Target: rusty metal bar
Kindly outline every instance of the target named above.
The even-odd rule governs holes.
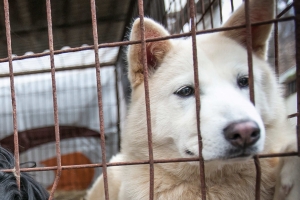
[[[278,45],[279,41],[278,43],[279,38],[278,31],[278,22],[275,22],[274,25],[274,49],[275,61],[274,59],[275,72],[277,80],[279,79],[279,52]],[[275,1],[275,5],[276,17],[278,13],[277,3],[278,5],[277,1]]]
[[[300,1],[298,0],[294,0],[295,21],[295,34],[296,52],[296,72],[297,90],[297,113],[300,113],[300,71]],[[298,114],[297,119],[297,136],[298,152],[298,156],[300,156],[300,118]]]
[[[202,13],[203,17],[205,12],[205,7],[204,0],[201,0],[201,5]],[[204,31],[206,29],[205,24],[205,20],[202,20],[203,28]]]
[[[172,159],[161,159],[153,160],[154,163],[164,163],[185,162],[199,162],[199,158],[176,158]],[[149,160],[142,160],[138,161],[124,162],[119,162],[107,163],[107,167],[117,166],[121,166],[140,165],[149,164]],[[281,153],[267,154],[263,154],[257,155],[259,159],[269,158],[276,157],[283,157],[298,156],[298,152],[289,152],[287,153]],[[98,163],[94,164],[90,164],[72,165],[62,166],[62,170],[73,169],[86,168],[90,168],[103,167],[102,163]],[[23,172],[42,171],[52,171],[57,169],[57,166],[54,166],[50,167],[46,167],[26,168],[22,168],[19,170]],[[14,172],[14,169],[1,169],[0,171],[3,172]]]
[[[101,48],[118,47],[124,45],[139,44],[142,42],[140,41],[121,41],[123,42],[103,43],[98,45],[99,50]],[[241,26],[223,27],[213,29],[197,31],[196,33],[197,35],[202,34],[231,30],[241,28],[245,28],[245,25],[239,25]],[[61,50],[55,50],[53,55],[57,55],[65,53],[82,51],[85,50],[90,50],[94,48],[93,44],[92,46],[78,47]],[[281,22],[293,20],[296,18],[294,16],[290,16],[288,17],[280,18],[276,19],[259,22],[251,24],[253,26],[268,24],[276,22]],[[21,60],[29,58],[34,58],[46,56],[50,55],[50,52],[44,52],[42,53],[36,53],[31,55],[27,55],[17,56],[12,57],[12,61]],[[170,36],[166,37],[147,39],[146,42],[155,41],[165,40],[173,38],[177,38],[191,36],[191,33],[184,33],[180,34],[174,34]],[[7,58],[2,58],[1,60],[0,58],[0,63],[7,62],[10,60]]]
[[[252,52],[252,31],[250,15],[250,5],[249,0],[245,0],[245,4],[244,2],[245,8],[245,14],[246,32],[246,40],[247,52],[248,64],[249,82],[249,89],[250,99],[253,104],[255,104],[254,87],[253,67]]]
[[[264,158],[279,157],[284,157],[291,156],[295,156],[298,154],[295,152],[288,152],[286,153],[280,153],[266,154],[258,154],[258,157],[260,158]]]
[[[98,45],[98,39],[97,24],[96,9],[95,0],[91,0],[90,2],[91,8],[91,13],[93,32],[94,51],[95,55],[95,65],[97,84],[97,88],[98,104],[99,112],[100,132],[101,151],[102,161],[102,171],[104,183],[105,200],[109,200],[108,183],[107,171],[107,167],[105,143],[105,136],[104,121],[103,110],[102,95],[101,80],[100,67],[100,63]]]
[[[213,7],[212,0],[209,0],[210,4],[209,9],[210,7],[209,12],[210,12],[211,26],[212,30],[214,27],[214,23],[213,18],[214,20],[213,11]]]
[[[247,26],[245,25],[237,25],[239,26],[223,27],[212,29],[197,31],[196,30],[196,35],[198,35],[212,33],[225,31],[239,29],[244,28]],[[187,33],[177,34],[173,34],[169,36],[146,39],[146,42],[150,42],[159,41],[177,38],[187,37],[191,36],[191,33],[189,32]],[[250,25],[253,26],[253,27],[267,24],[271,24],[275,22],[281,22],[294,20],[295,18],[294,16],[290,16],[290,17],[281,18],[279,19],[275,19],[264,21],[253,23]],[[138,41],[123,42],[127,45],[128,44],[138,44],[142,42],[140,41],[137,40]]]
[[[46,5],[48,29],[48,36],[49,42],[50,58],[51,72],[53,101],[54,115],[55,135],[56,150],[57,164],[57,171],[55,179],[50,193],[49,200],[53,199],[55,190],[56,190],[58,183],[59,182],[62,170],[61,165],[61,161],[60,140],[59,124],[58,113],[58,107],[57,98],[56,85],[55,72],[54,55],[53,34],[52,25],[51,4],[51,0],[46,0]]]
[[[117,115],[117,128],[118,144],[118,151],[120,151],[121,147],[121,137],[120,132],[121,134],[120,121],[121,121],[120,118],[120,103],[119,86],[118,84],[119,80],[119,75],[118,70],[116,64],[115,66],[115,85],[116,99]]]
[[[139,15],[140,21],[141,41],[142,62],[144,70],[143,69],[144,81],[145,97],[147,120],[147,128],[148,142],[149,160],[150,176],[149,199],[152,200],[154,199],[154,168],[153,155],[152,134],[151,122],[150,101],[149,90],[148,81],[148,77],[147,56],[146,45],[145,32],[144,17],[143,0],[139,0],[138,3]]]
[[[17,114],[16,101],[15,94],[14,77],[13,72],[12,55],[11,34],[10,22],[9,13],[9,4],[8,0],[4,0],[5,23],[5,27],[7,43],[8,60],[9,64],[10,79],[11,95],[12,104],[13,118],[14,141],[14,153],[15,161],[14,172],[16,180],[17,185],[19,190],[21,186],[20,183],[20,171],[19,150],[18,135]]]
[[[297,83],[298,88],[300,88],[300,72],[299,68],[300,60],[300,54],[299,50],[300,46],[300,2],[294,1],[296,17],[289,17],[257,23],[251,24],[247,20],[249,13],[246,16],[246,25],[227,28],[222,28],[204,31],[196,31],[195,22],[195,13],[194,2],[190,0],[191,29],[191,33],[183,34],[178,34],[171,36],[152,39],[145,39],[143,20],[144,16],[143,11],[143,1],[139,0],[139,5],[141,24],[141,41],[137,41],[133,42],[129,41],[103,44],[98,45],[97,23],[94,17],[96,16],[95,7],[95,1],[91,0],[93,24],[94,45],[87,47],[81,47],[55,51],[54,52],[53,45],[52,22],[51,17],[51,7],[50,0],[47,0],[47,10],[48,28],[50,52],[23,56],[19,56],[12,58],[10,36],[9,20],[9,15],[8,0],[4,0],[5,19],[8,48],[8,58],[0,59],[0,62],[9,62],[11,84],[12,102],[14,94],[13,79],[14,75],[12,65],[12,60],[20,60],[32,57],[38,57],[50,55],[53,93],[53,99],[55,118],[55,130],[57,153],[60,160],[60,151],[59,144],[60,138],[58,126],[58,111],[56,95],[55,76],[55,72],[54,59],[54,55],[64,53],[85,50],[94,48],[95,52],[97,83],[99,112],[101,135],[102,163],[98,164],[75,165],[63,166],[58,162],[57,166],[51,167],[29,168],[19,169],[19,171],[36,171],[57,170],[59,171],[69,169],[87,168],[96,167],[103,167],[103,173],[106,173],[106,168],[112,166],[146,164],[150,164],[150,199],[153,199],[154,188],[153,187],[154,170],[153,165],[155,163],[186,162],[194,161],[200,163],[200,172],[201,186],[205,189],[201,189],[202,193],[202,199],[206,199],[204,171],[204,164],[202,156],[202,142],[200,128],[200,106],[199,91],[195,91],[196,99],[197,121],[199,141],[199,158],[187,159],[176,159],[154,160],[153,156],[150,105],[149,92],[148,88],[147,71],[147,58],[143,53],[143,63],[145,68],[144,72],[145,80],[145,96],[147,115],[149,146],[149,160],[132,162],[106,163],[105,150],[105,146],[104,129],[104,123],[102,110],[102,103],[100,73],[100,63],[98,53],[99,48],[113,47],[128,44],[136,44],[141,43],[143,52],[145,53],[146,49],[145,46],[147,42],[165,40],[172,38],[188,36],[192,36],[193,44],[193,52],[195,76],[195,87],[199,88],[198,76],[198,67],[196,41],[196,34],[203,34],[240,28],[248,28],[247,37],[251,36],[251,26],[297,19],[295,20],[296,28],[296,41]],[[298,153],[273,154],[259,155],[255,156],[254,159],[257,172],[256,187],[256,199],[259,199],[261,169],[259,163],[259,158],[264,158],[284,156],[291,156],[300,155],[300,146],[299,130],[297,130],[298,140]],[[14,124],[14,134],[18,138],[17,129],[17,120]],[[16,120],[16,106],[13,102],[13,117],[15,112],[14,120]],[[249,53],[252,51],[248,49],[249,45],[247,41],[248,61],[251,65],[253,63],[249,61]],[[300,107],[300,95],[298,91],[298,114]],[[105,186],[106,199],[109,199],[107,190],[109,188]],[[53,195],[56,186],[54,184],[50,194]],[[56,177],[55,184],[58,183],[59,178]],[[13,170],[0,170],[2,171],[13,172]],[[297,113],[289,116],[290,117],[297,116]],[[278,18],[282,16],[281,13],[277,15]],[[107,184],[107,175],[104,183]],[[15,152],[15,157],[20,155]],[[18,139],[15,143],[18,147]],[[248,10],[245,5],[246,14]],[[298,116],[298,126],[300,125]],[[247,0],[245,4],[250,3]],[[250,97],[251,99],[251,90]],[[254,103],[254,95],[253,100]]]
[[[247,51],[248,67],[248,71],[249,89],[249,93],[251,102],[255,105],[254,85],[253,65],[252,54],[252,30],[250,14],[251,13],[250,8],[250,4],[249,0],[245,0],[244,5],[245,13],[246,33],[246,41]],[[260,193],[261,171],[258,158],[256,157],[255,156],[256,176],[256,183],[255,194],[256,200],[260,200]]]
[[[220,18],[220,22],[222,25],[223,21],[222,8],[222,0],[219,0],[219,6]]]
[[[254,156],[254,160],[256,171],[256,179],[255,198],[256,200],[260,200],[260,196],[261,180],[261,168],[259,159],[258,155],[256,155]]]
[[[189,2],[190,10],[190,16],[191,28],[192,40],[193,60],[194,72],[195,92],[196,113],[197,127],[198,140],[199,158],[200,181],[200,183],[202,200],[206,200],[206,191],[205,176],[204,161],[202,153],[203,146],[201,133],[200,126],[200,112],[201,108],[200,95],[200,85],[199,81],[198,64],[197,52],[196,31],[196,27],[195,16],[196,18],[195,11],[195,5],[194,0],[190,0]]]
[[[298,113],[294,113],[289,115],[288,114],[288,118],[291,118],[299,116],[298,115]]]
[[[46,73],[51,72],[51,69],[43,69],[39,70],[35,70],[29,71],[17,72],[13,73],[15,77],[16,76],[30,75],[35,74]],[[66,67],[56,68],[55,70],[56,72],[61,71],[68,71],[82,69],[86,69],[95,67],[95,64],[93,64],[91,65],[78,66],[72,67]],[[112,62],[106,62],[108,63],[103,63],[101,64],[101,68],[106,67],[112,66],[116,63]],[[8,77],[11,75],[9,74],[0,74],[0,78]]]

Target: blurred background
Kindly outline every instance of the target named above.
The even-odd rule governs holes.
[[[69,165],[101,163],[100,132],[94,51],[89,48],[93,41],[90,1],[86,0],[52,0],[52,17],[54,41],[54,50],[66,50],[54,56],[61,141],[62,165]],[[34,0],[10,0],[10,19],[12,43],[14,80],[17,106],[17,117],[19,136],[20,162],[35,161],[38,166],[56,166],[56,160],[53,105],[50,66],[50,55],[41,56],[37,54],[49,51],[48,32],[46,13],[46,1]],[[130,95],[130,87],[127,79],[126,46],[99,48],[99,56],[101,68],[101,79],[105,134],[106,138],[106,155],[108,159],[119,151],[120,137]],[[269,48],[269,60],[272,66],[278,65],[278,80],[286,86],[286,96],[289,114],[296,113],[295,55],[294,21],[277,22],[276,30],[272,36]],[[98,32],[98,44],[126,41],[131,24],[138,15],[137,0],[96,0]],[[0,41],[2,48],[0,48],[0,106],[0,145],[13,152],[13,130],[11,95],[6,38],[3,2],[0,2]],[[150,17],[164,25],[171,34],[190,32],[189,15],[189,6],[186,0],[144,0],[145,16]],[[220,27],[243,1],[239,0],[195,0],[198,31]],[[87,168],[72,170],[64,170],[56,192],[56,199],[81,199],[86,189],[90,187],[94,180],[101,172],[101,168]],[[50,189],[55,177],[55,171],[30,172],[45,187]],[[282,17],[293,16],[293,10],[291,6],[292,0],[277,0],[277,14],[286,9],[291,7]],[[26,59],[21,57],[27,55]]]

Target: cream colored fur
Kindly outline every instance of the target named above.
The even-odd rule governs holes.
[[[250,119],[256,122],[261,130],[261,137],[254,145],[251,154],[264,153],[271,153],[295,150],[295,135],[287,122],[285,109],[280,87],[271,68],[265,60],[266,52],[271,25],[266,25],[253,28],[252,35],[254,53],[252,57],[253,61],[255,96],[255,106],[249,101],[249,89],[237,87],[237,77],[248,74],[247,53],[245,47],[246,37],[244,28],[226,32],[197,36],[197,52],[199,72],[201,107],[201,131],[203,142],[203,155],[205,162],[205,171],[207,194],[209,200],[253,200],[255,195],[255,184],[256,172],[254,163],[250,156],[246,158],[240,158],[230,154],[231,145],[224,139],[223,132],[224,128],[228,123],[245,119]],[[174,93],[182,86],[194,86],[194,79],[192,49],[191,38],[186,39],[168,40],[147,43],[147,54],[149,74],[149,83],[154,159],[199,157],[194,96],[180,97]],[[132,89],[131,103],[128,113],[125,130],[122,135],[122,145],[121,152],[110,162],[148,160],[148,149],[143,69],[141,45],[131,45],[128,50],[129,78]],[[154,164],[154,199],[161,200],[172,200],[176,199],[191,200],[201,200],[198,162],[177,162],[177,163]],[[260,159],[262,173],[261,190],[261,200],[282,199],[299,199],[299,171],[300,161],[293,157],[280,160],[276,158]],[[108,167],[108,183],[110,199],[129,200],[140,200],[149,199],[149,165],[138,165],[134,166]],[[252,0],[251,5],[251,15],[252,22],[268,20],[273,18],[274,0]],[[163,27],[150,19],[145,19],[145,38],[162,37],[170,35]],[[101,175],[88,192],[87,200],[104,199],[103,179]],[[231,26],[244,24],[244,8],[240,7],[233,15],[224,26]],[[140,40],[140,21],[136,20],[133,25],[130,40]],[[187,155],[186,150],[192,151],[192,155]]]

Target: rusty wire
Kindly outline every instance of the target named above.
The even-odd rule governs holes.
[[[203,17],[205,14],[205,9],[204,0],[201,0],[201,4],[202,14]],[[207,29],[206,28],[205,25],[205,21],[203,20],[202,20],[203,30]],[[202,19],[199,20],[200,22],[201,20]]]
[[[118,145],[118,151],[120,151],[121,147],[121,132],[120,121],[121,123],[120,116],[121,116],[120,113],[120,106],[119,108],[120,102],[120,95],[118,83],[119,83],[119,74],[117,69],[115,66],[115,88],[116,100],[117,114],[116,112],[117,116],[117,129]]]
[[[238,25],[240,26],[225,27],[215,28],[213,29],[196,31],[196,35],[225,31],[237,29],[244,28],[247,26],[245,25]],[[98,49],[102,48],[117,47],[125,45],[139,44],[142,42],[139,40],[135,41],[126,41],[118,42],[106,43],[98,44]],[[75,52],[94,49],[94,45],[89,45],[91,46],[77,47],[60,50],[54,50],[54,55],[57,55],[66,53]],[[165,40],[176,38],[179,38],[191,36],[190,32],[186,33],[176,34],[174,34],[170,36],[153,38],[144,40],[147,42],[151,42]],[[277,22],[281,22],[295,20],[295,16],[287,16],[289,17],[285,17],[271,20],[263,21],[255,23],[252,23],[251,26],[256,26],[273,23]],[[26,55],[12,57],[12,61],[28,59],[29,58],[36,58],[40,57],[47,56],[51,53],[48,52],[44,52],[42,53],[38,53]],[[0,63],[7,62],[10,60],[7,58],[2,58],[1,60],[0,58]]]
[[[11,34],[10,22],[9,13],[9,4],[8,0],[4,0],[4,4],[5,22],[6,33],[7,43],[8,60],[9,64],[10,81],[11,91],[12,108],[13,112],[13,117],[14,137],[14,150],[15,162],[14,171],[18,187],[20,190],[20,171],[19,150],[18,132],[17,117],[16,98],[15,94],[14,77],[13,71],[12,56]]]
[[[201,192],[202,200],[206,200],[206,191],[205,176],[204,161],[202,153],[203,146],[201,133],[200,126],[200,112],[201,108],[200,95],[200,85],[199,81],[198,64],[197,52],[196,31],[196,26],[195,17],[196,19],[195,11],[195,7],[194,0],[190,0],[189,2],[190,10],[190,21],[191,25],[192,43],[193,57],[194,75],[195,93],[195,97],[196,109],[195,107],[196,114],[198,142],[199,159],[200,181]]]
[[[297,90],[298,90],[297,95],[297,113],[300,113],[300,94],[299,90],[300,86],[300,2],[296,0],[294,0],[295,19],[295,33],[296,51],[296,72]],[[300,127],[299,129],[300,123],[300,118],[298,114],[297,117],[297,136],[298,156],[300,156]]]
[[[250,5],[249,0],[245,0],[244,8],[245,10],[245,15],[246,33],[246,45],[247,53],[248,65],[249,89],[249,93],[251,102],[255,105],[254,86],[253,67],[253,63],[252,56],[253,52],[252,47],[252,31],[250,15]]]
[[[211,1],[213,0],[209,0],[209,1],[211,5],[210,7],[209,5],[210,11],[209,9],[210,14],[210,18],[211,26],[212,30],[214,28],[214,24],[213,9],[213,2],[215,2],[215,0]]]
[[[48,26],[49,46],[50,52],[38,53],[32,55],[28,55],[12,57],[8,0],[4,0],[4,4],[6,31],[8,53],[8,57],[0,60],[0,62],[8,62],[10,70],[11,93],[13,112],[14,137],[15,151],[15,169],[6,169],[0,171],[9,172],[15,172],[17,175],[17,183],[20,188],[20,181],[18,178],[20,171],[42,171],[57,170],[57,174],[51,191],[49,199],[52,199],[62,170],[73,169],[102,167],[103,171],[104,182],[105,198],[109,200],[108,191],[108,186],[107,167],[130,165],[141,165],[145,164],[149,165],[150,173],[150,194],[149,199],[154,199],[154,163],[161,163],[184,162],[200,162],[200,175],[202,198],[204,200],[206,197],[204,162],[202,155],[202,141],[200,127],[200,105],[199,90],[195,89],[197,120],[197,126],[199,146],[199,158],[154,159],[153,154],[150,103],[148,83],[148,76],[146,50],[146,43],[151,42],[191,36],[193,43],[193,54],[195,87],[199,89],[197,52],[196,41],[196,35],[224,31],[241,28],[246,28],[247,34],[247,45],[250,87],[250,99],[254,104],[254,90],[253,83],[251,31],[252,26],[257,26],[265,24],[274,23],[276,27],[279,22],[295,20],[296,42],[296,47],[297,85],[300,89],[300,2],[295,0],[293,4],[288,5],[282,12],[277,15],[276,19],[250,24],[249,4],[249,0],[245,0],[245,25],[241,25],[232,27],[218,28],[208,30],[196,31],[196,25],[202,21],[205,30],[204,16],[210,8],[204,10],[204,4],[202,0],[202,16],[196,24],[195,19],[195,9],[193,0],[189,1],[190,8],[191,32],[182,34],[176,34],[165,37],[146,39],[145,36],[143,0],[139,0],[139,12],[141,27],[141,41],[128,41],[98,44],[98,39],[96,15],[95,0],[91,0],[91,7],[93,27],[93,33],[94,45],[86,47],[79,47],[62,50],[54,50],[53,45],[53,41],[51,11],[51,1],[47,0],[47,16]],[[123,162],[107,163],[106,159],[104,125],[101,88],[100,63],[98,52],[100,48],[114,47],[124,45],[131,45],[134,44],[141,44],[143,55],[145,94],[147,121],[147,128],[149,155],[149,160]],[[93,49],[95,53],[97,88],[99,113],[102,159],[102,163],[61,166],[59,126],[55,76],[54,55],[85,50],[89,50]],[[16,104],[14,86],[14,77],[12,61],[45,56],[50,55],[52,83],[54,116],[56,143],[57,166],[49,167],[24,168],[20,169],[19,164],[19,153]],[[253,157],[257,173],[256,180],[255,198],[259,200],[261,171],[259,159],[274,157],[293,156],[300,156],[300,129],[299,131],[300,118],[298,114],[300,111],[300,92],[298,92],[297,112],[288,116],[291,117],[297,117],[297,124],[298,152],[267,154],[257,155]],[[286,17],[282,17],[293,5],[295,9],[295,16]],[[276,39],[275,46],[278,52],[278,42]],[[234,9],[233,1],[231,0],[231,8]],[[211,6],[216,0],[212,0],[209,5]],[[275,39],[278,34],[275,29]],[[275,71],[278,71],[278,63]]]
[[[246,45],[247,53],[248,67],[249,93],[251,102],[255,105],[254,85],[253,66],[253,61],[252,57],[253,53],[252,44],[252,31],[250,13],[250,4],[249,0],[245,0],[244,5],[245,13],[246,33]],[[256,172],[256,181],[255,194],[255,198],[256,200],[260,200],[260,196],[261,170],[258,157],[256,156],[255,155],[254,160]]]
[[[105,200],[109,200],[108,183],[106,160],[105,136],[104,123],[103,109],[102,96],[101,82],[100,69],[100,62],[98,48],[98,39],[97,24],[96,9],[95,0],[91,0],[90,2],[91,6],[91,12],[93,32],[94,49],[95,57],[95,61],[97,88],[98,105],[99,111],[100,132],[101,149],[102,161],[102,169],[104,184]]]
[[[260,191],[261,185],[261,170],[260,161],[258,155],[255,155],[254,158],[255,167],[256,171],[256,179],[255,194],[255,198],[256,200],[260,200],[260,193],[261,189]]]
[[[278,42],[279,38],[278,31],[278,22],[275,22],[274,25],[274,52],[275,58],[274,63],[275,69],[275,73],[277,77],[277,81],[279,78],[279,55]],[[275,7],[276,17],[278,14],[277,1],[275,1]]]
[[[158,163],[166,163],[185,162],[199,162],[199,158],[176,158],[172,159],[168,158],[170,159],[155,159],[154,158],[153,163],[157,164]],[[107,163],[107,167],[122,166],[138,165],[142,165],[149,164],[149,160],[139,160],[139,161],[119,162],[113,162]],[[257,155],[259,159],[271,158],[276,157],[284,157],[297,156],[299,152],[286,152],[288,153],[284,153],[264,154],[259,154]],[[97,163],[95,164],[90,164],[72,165],[62,166],[62,170],[75,169],[86,168],[90,168],[101,167],[104,165],[101,163]],[[58,166],[54,166],[50,167],[45,167],[25,168],[21,168],[20,170],[21,172],[42,171],[49,171],[56,170]],[[0,171],[5,172],[14,172],[14,170],[12,169],[3,169]]]
[[[54,59],[54,55],[53,34],[52,25],[51,4],[51,0],[47,0],[46,3],[47,14],[48,32],[49,46],[50,54],[51,74],[52,86],[53,102],[54,116],[55,136],[56,149],[57,165],[57,171],[56,176],[50,193],[49,200],[53,199],[54,193],[57,187],[58,183],[59,182],[62,170],[61,164],[61,160],[60,139],[59,125],[58,112],[57,93],[56,89],[55,68]]]
[[[149,90],[148,81],[148,77],[147,56],[146,41],[145,34],[144,15],[144,11],[143,0],[139,0],[138,3],[139,15],[140,21],[141,41],[142,62],[143,66],[144,83],[145,95],[146,114],[147,126],[148,143],[149,159],[149,168],[150,172],[149,191],[149,199],[152,200],[154,199],[154,169],[153,154],[152,135],[151,122],[150,101]]]

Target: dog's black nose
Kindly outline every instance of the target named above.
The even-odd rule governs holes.
[[[260,130],[256,122],[248,120],[246,121],[241,121],[232,123],[227,126],[224,130],[225,139],[230,142],[233,146],[240,148],[245,148],[250,146],[257,142],[260,137]]]

